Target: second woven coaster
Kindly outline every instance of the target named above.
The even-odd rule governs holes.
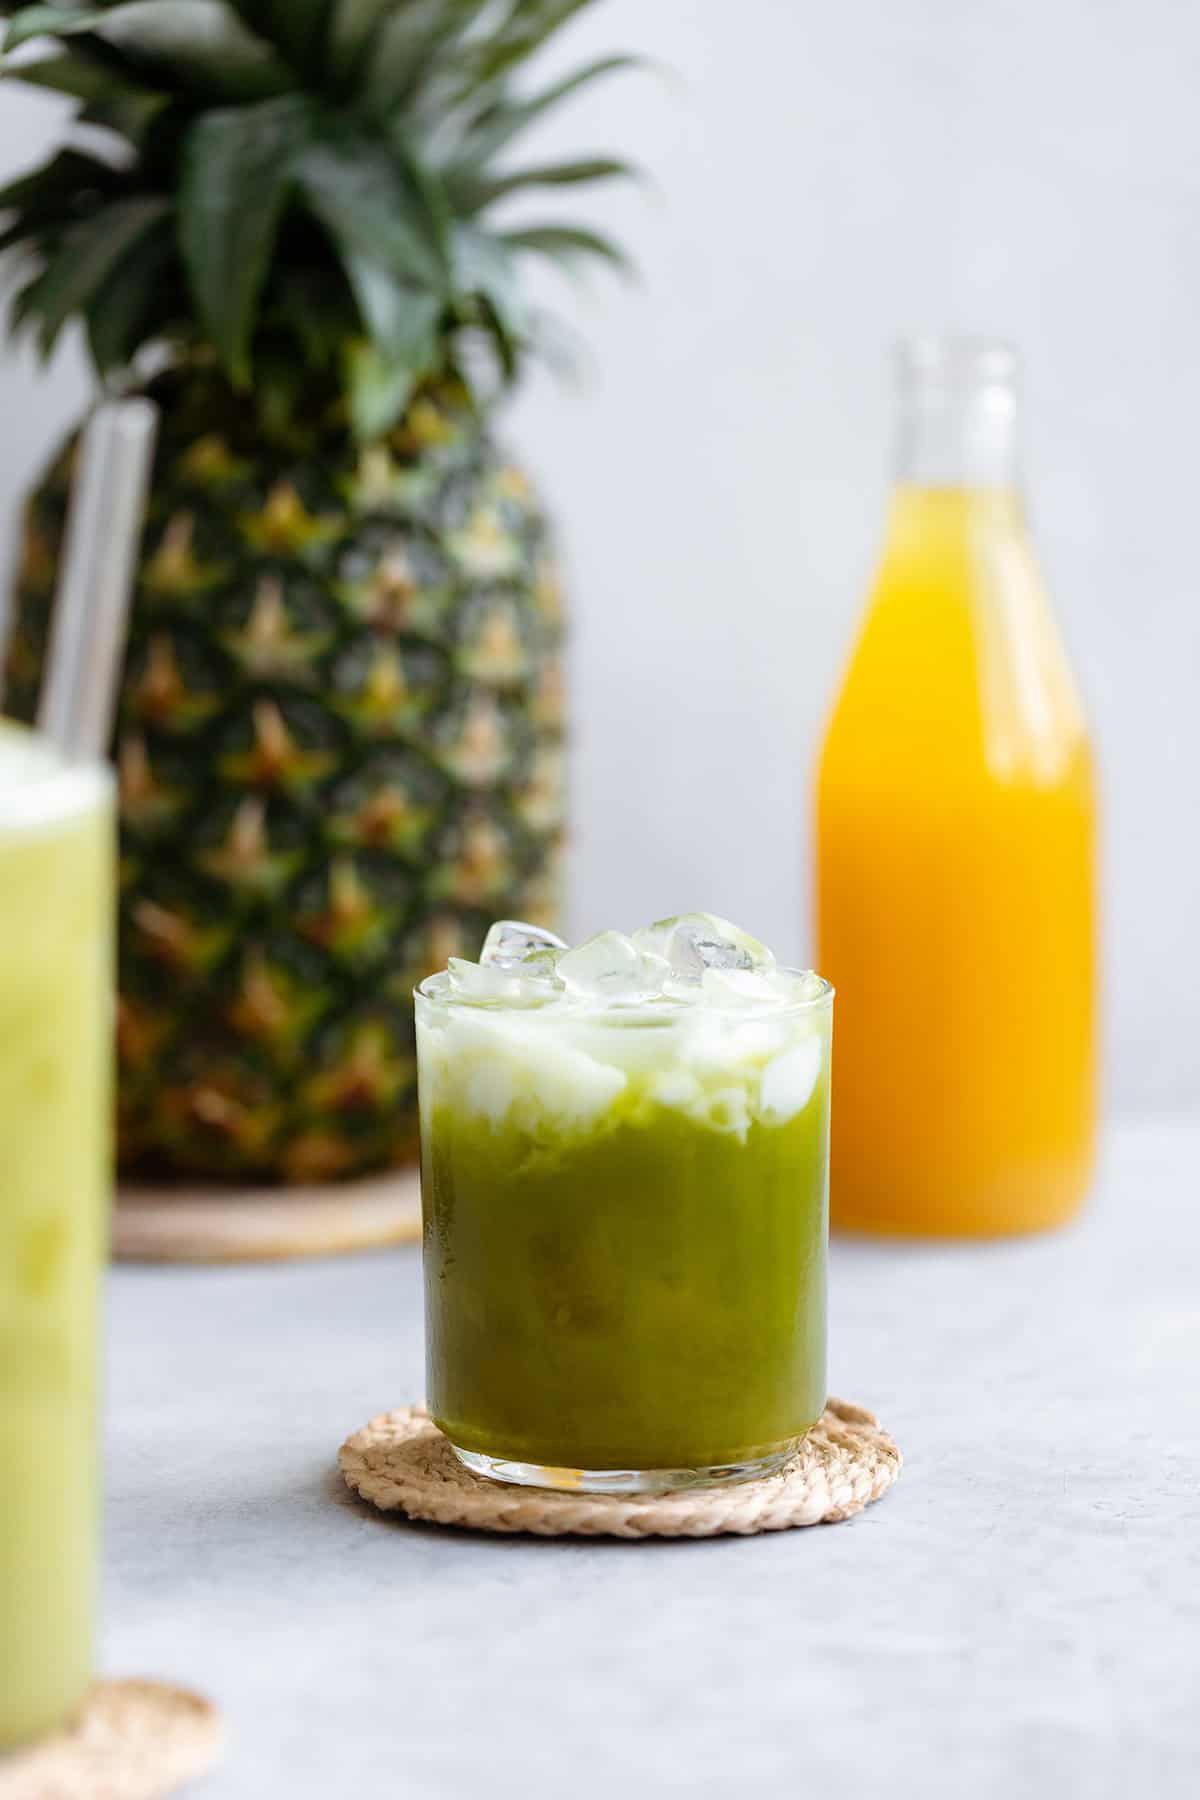
[[[464,1468],[424,1409],[412,1406],[380,1415],[342,1444],[338,1464],[349,1487],[381,1510],[403,1512],[409,1519],[501,1533],[614,1536],[624,1538],[712,1536],[731,1533],[746,1535],[845,1519],[882,1496],[898,1476],[903,1461],[898,1447],[868,1410],[831,1398],[822,1416],[783,1468],[756,1481],[655,1495],[583,1495],[505,1485],[477,1477]]]
[[[213,1705],[195,1694],[162,1682],[129,1679],[97,1681],[91,1686],[74,1721],[53,1735],[0,1759],[0,1800],[162,1800],[205,1773],[216,1759],[221,1743],[221,1724]]]

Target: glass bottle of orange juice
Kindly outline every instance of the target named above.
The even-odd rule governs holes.
[[[837,988],[839,1012],[831,1175],[832,1217],[841,1226],[899,1234],[997,1234],[1051,1227],[1074,1214],[1085,1194],[1093,1158],[1095,1063],[1095,794],[1087,729],[1072,674],[1039,578],[1016,477],[1016,355],[1003,343],[919,338],[901,346],[899,467],[879,572],[820,755],[816,802],[817,963]]]

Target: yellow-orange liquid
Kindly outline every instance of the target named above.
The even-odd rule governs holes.
[[[1084,1197],[1093,1157],[1095,1057],[1094,789],[1090,749],[1074,682],[1038,580],[1016,495],[1004,489],[902,487],[897,491],[877,586],[828,730],[819,768],[817,800],[817,967],[836,985],[839,1011],[834,1071],[831,1203],[835,1225],[903,1234],[996,1234],[1048,1227],[1070,1217]]]

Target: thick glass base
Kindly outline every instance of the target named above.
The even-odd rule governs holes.
[[[711,1487],[754,1480],[779,1470],[791,1459],[799,1438],[764,1456],[745,1461],[702,1467],[646,1470],[614,1469],[591,1470],[535,1464],[467,1450],[450,1444],[458,1460],[474,1474],[499,1483],[566,1492],[605,1495],[629,1495],[659,1493]]]

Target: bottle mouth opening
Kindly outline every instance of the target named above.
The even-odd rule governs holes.
[[[903,337],[895,343],[894,356],[898,376],[902,387],[935,393],[991,390],[1011,393],[1016,387],[1019,371],[1019,357],[1014,345],[1004,339],[951,333],[919,333]]]

